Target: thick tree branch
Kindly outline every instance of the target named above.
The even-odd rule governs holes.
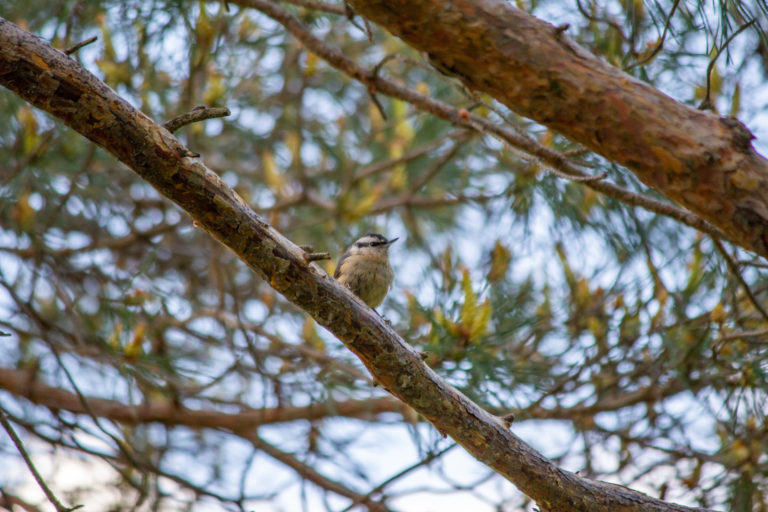
[[[425,364],[419,353],[403,341],[379,315],[318,267],[307,263],[300,248],[285,238],[251,210],[237,194],[196,158],[166,130],[135,109],[102,82],[64,54],[13,24],[0,17],[0,83],[30,103],[48,112],[108,151],[189,213],[198,225],[228,247],[269,284],[334,334],[363,361],[378,383],[430,421],[441,432],[452,437],[475,457],[511,481],[550,512],[567,511],[684,511],[690,508],[669,504],[623,487],[590,480],[559,468],[509,431],[502,420],[485,411],[449,385]]]
[[[695,212],[727,233],[730,239],[747,249],[768,257],[768,162],[751,148],[751,134],[738,120],[722,118],[687,106],[611,66],[581,48],[555,27],[531,16],[503,0],[349,0],[356,11],[382,26],[418,50],[426,52],[435,63],[460,78],[468,88],[489,94],[519,114],[539,122],[588,147],[597,153],[630,169],[645,183],[671,199]]]

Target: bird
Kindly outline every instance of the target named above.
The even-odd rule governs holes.
[[[363,236],[353,243],[341,257],[334,273],[334,278],[347,287],[370,307],[374,309],[382,303],[388,292],[394,280],[394,271],[389,262],[388,250],[391,244],[399,239],[399,237],[388,240],[382,235],[377,233],[368,233]]]

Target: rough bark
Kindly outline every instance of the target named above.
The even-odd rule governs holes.
[[[60,51],[0,17],[0,84],[32,104],[56,117],[112,154],[191,215],[198,225],[228,247],[275,289],[304,310],[336,336],[361,359],[379,384],[431,422],[440,432],[453,438],[475,457],[511,481],[547,511],[682,511],[699,510],[663,502],[620,486],[594,481],[560,469],[509,431],[505,422],[482,409],[445,382],[425,364],[418,353],[400,338],[386,322],[349,291],[313,264],[308,264],[303,251],[276,231],[254,212],[215,174],[208,169],[165,129],[135,109],[102,82]]]
[[[737,244],[768,257],[768,162],[751,147],[752,134],[736,119],[724,118],[689,107],[611,66],[578,46],[558,28],[529,15],[505,0],[348,0],[357,12],[379,24],[415,48],[427,53],[437,66],[459,77],[470,89],[489,94],[513,110],[585,145],[597,153],[630,169],[646,184],[722,229]]]

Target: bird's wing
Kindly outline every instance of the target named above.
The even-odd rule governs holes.
[[[334,279],[338,279],[339,275],[340,275],[340,271],[343,264],[349,256],[349,252],[345,252],[339,260],[336,268],[333,275]]]

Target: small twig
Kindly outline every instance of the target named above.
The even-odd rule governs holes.
[[[470,132],[465,132],[459,137],[455,137],[455,143],[441,156],[426,169],[422,172],[420,176],[415,179],[409,189],[412,194],[416,194],[433,178],[443,169],[448,162],[452,160],[462,147],[465,142],[469,139]]]
[[[333,14],[345,15],[347,11],[343,6],[314,0],[281,0],[287,3],[313,10],[318,10]]]
[[[635,67],[643,65],[655,58],[662,49],[668,32],[670,27],[672,18],[681,0],[675,0],[668,16],[659,42],[649,54],[644,58],[629,65],[624,68],[625,71],[628,71]]]
[[[767,335],[768,335],[768,329],[762,329],[760,330],[746,331],[742,331],[734,332],[727,334],[721,336],[720,340],[726,341],[741,338],[761,337]]]
[[[377,108],[384,121],[389,120],[382,105],[376,95],[375,88],[371,87],[368,90],[370,96],[373,102]]]
[[[20,439],[17,435],[7,418],[5,410],[0,410],[0,422],[10,437],[12,441],[21,455],[30,471],[47,498],[54,506],[57,512],[70,512],[82,507],[84,505],[77,505],[73,507],[68,507],[62,504],[48,486],[38,471]]]
[[[365,30],[369,40],[369,42],[373,44],[374,42],[372,31],[372,30],[368,21],[365,17],[362,17]]]
[[[363,18],[364,27],[361,27],[354,19],[356,15],[351,5],[345,2],[344,7],[346,16],[349,22],[354,26],[360,30],[365,33],[370,43],[374,43],[372,32],[370,26],[365,18]]]
[[[325,260],[331,259],[330,253],[326,252],[315,252],[313,246],[309,245],[302,245],[298,246],[304,251],[304,258],[307,263],[314,261]]]
[[[396,59],[398,56],[395,54],[391,53],[382,58],[379,62],[372,68],[371,73],[374,79],[374,80],[378,78],[378,74],[383,66],[385,64],[390,60]],[[374,87],[369,86],[368,91],[374,104],[375,104],[381,115],[383,120],[387,121],[388,119],[384,109],[382,105],[376,95],[376,91]]]
[[[225,117],[231,115],[231,111],[227,108],[208,107],[202,106],[197,106],[187,113],[174,118],[163,124],[163,127],[172,133],[185,125],[213,118]]]
[[[630,40],[623,31],[621,26],[614,21],[607,18],[599,18],[587,12],[583,5],[582,6],[581,0],[577,0],[577,8],[584,17],[591,21],[601,23],[605,23],[615,30],[621,37],[625,42],[630,42]]]
[[[720,239],[713,236],[711,238],[717,250],[724,258],[729,269],[734,275],[739,282],[748,298],[751,303],[764,319],[768,320],[768,313],[759,302],[742,276],[738,267],[733,258],[727,252]]]
[[[0,489],[0,507],[6,507],[0,510],[7,510],[11,511],[15,510],[14,505],[16,506],[25,512],[41,512],[41,509],[23,500],[18,496],[11,494],[6,490]]]
[[[581,146],[568,150],[561,151],[564,157],[570,158],[574,158],[578,157],[583,156],[592,152],[588,148]],[[594,164],[587,162],[579,162],[578,165],[583,166],[591,166]]]
[[[434,460],[442,456],[446,453],[459,445],[454,443],[437,452],[430,452],[424,458],[420,460],[389,478],[375,487],[366,494],[356,499],[341,512],[348,512],[356,506],[369,500],[375,496],[381,494],[385,487],[409,473],[421,467],[430,463]]]
[[[393,60],[398,58],[398,55],[394,53],[390,53],[383,57],[372,69],[371,73],[374,79],[378,77],[378,73],[379,73],[381,69],[388,61]]]
[[[754,261],[746,260],[739,260],[735,262],[738,264],[736,265],[743,266],[752,266],[758,268],[764,269],[768,269],[768,263]]]
[[[87,45],[92,43],[98,39],[98,36],[93,36],[80,42],[63,51],[66,55],[70,55],[76,52],[83,47]]]
[[[328,260],[332,258],[328,252],[313,252],[309,253],[305,253],[305,258],[308,262],[324,260]]]
[[[437,149],[445,143],[447,139],[454,139],[460,141],[466,140],[471,132],[460,130],[455,130],[442,135],[422,146],[406,153],[400,157],[385,161],[379,161],[365,166],[358,169],[352,178],[351,182],[356,183],[373,175],[391,168],[399,164],[407,163]]]
[[[712,110],[714,106],[710,99],[711,87],[711,75],[716,61],[722,52],[730,43],[734,38],[747,28],[755,23],[757,19],[752,19],[752,20],[740,26],[734,33],[729,36],[723,44],[717,51],[714,57],[710,61],[707,70],[706,90],[704,99],[698,107],[699,110]]]
[[[548,166],[546,166],[546,170],[550,173],[561,178],[567,179],[571,181],[584,183],[598,181],[602,180],[608,176],[608,172],[606,171],[596,175],[582,176],[575,176],[564,173],[558,170]]]
[[[565,23],[555,27],[555,36],[558,37],[563,33],[570,28],[570,24],[566,23]]]
[[[392,511],[383,502],[367,498],[348,487],[340,481],[329,479],[315,468],[290,453],[282,451],[275,446],[263,440],[254,429],[246,429],[234,432],[250,442],[254,448],[258,449],[277,461],[292,469],[304,479],[315,484],[321,488],[360,503],[370,512],[388,512]]]
[[[61,370],[77,396],[86,414],[88,414],[97,428],[113,441],[128,463],[138,467],[139,463],[129,449],[130,445],[122,441],[118,436],[102,426],[100,417],[95,414],[90,405],[87,398],[81,391],[71,373],[62,360],[61,354],[53,343],[48,343],[48,347],[54,356]]]

